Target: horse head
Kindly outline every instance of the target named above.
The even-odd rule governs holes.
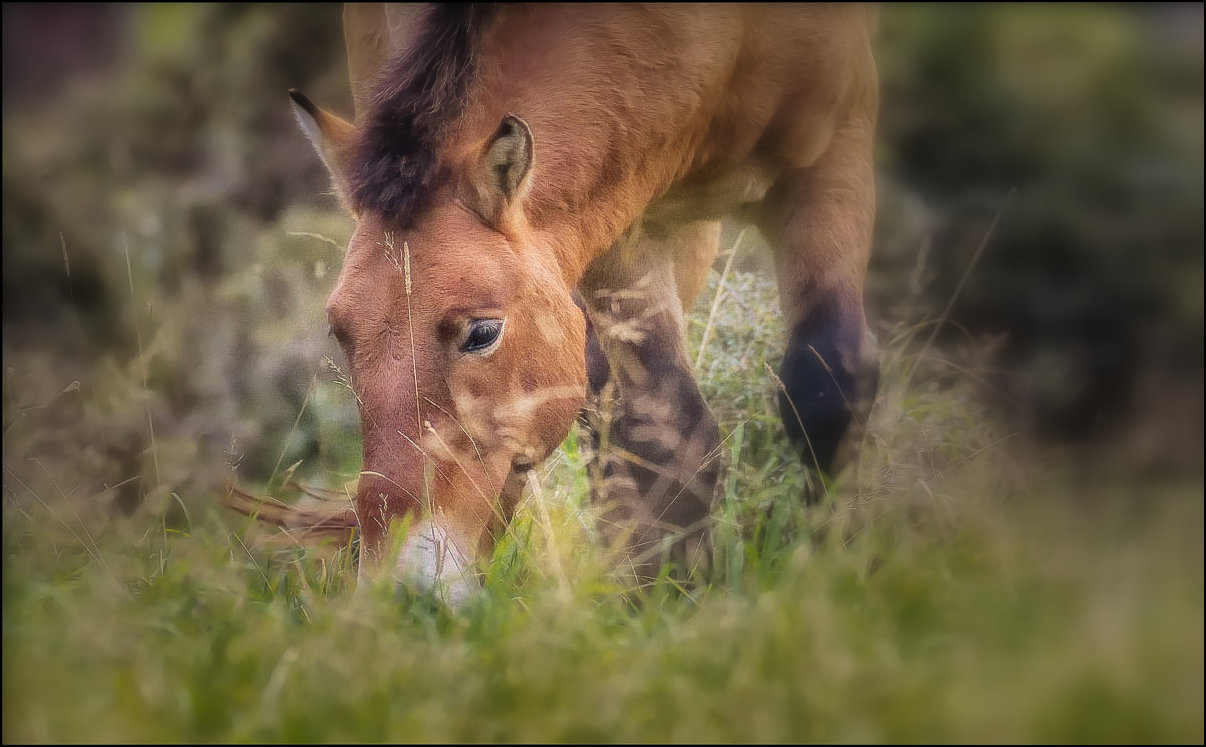
[[[408,175],[397,174],[425,154],[396,155],[372,119],[356,126],[317,106],[297,91],[291,92],[298,121],[331,172],[335,188],[357,219],[340,275],[326,305],[330,327],[344,352],[362,423],[363,465],[355,503],[361,538],[361,575],[378,569],[392,572],[398,580],[457,604],[476,586],[472,568],[508,520],[522,491],[526,472],[552,452],[565,437],[586,397],[585,321],[560,266],[527,227],[523,199],[532,178],[535,150],[532,133],[522,118],[509,114],[435,165],[418,168],[424,192],[401,206],[392,189]]]

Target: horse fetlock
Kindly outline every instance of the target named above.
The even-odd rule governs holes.
[[[817,330],[801,325],[792,336],[779,371],[780,387],[778,399],[781,419],[805,466],[830,476],[842,467],[849,443],[860,441],[878,385],[879,370],[874,353],[874,341],[865,330],[850,331],[837,328]]]
[[[673,578],[685,581],[705,575],[711,566],[710,517],[706,514],[685,527],[658,520],[647,512],[641,512],[642,518],[636,520],[630,512],[611,510],[604,515],[605,531],[604,536],[613,552],[617,555],[616,567],[638,586],[645,586],[654,581],[663,571],[664,566],[671,564]]]

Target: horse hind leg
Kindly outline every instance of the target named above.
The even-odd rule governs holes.
[[[863,118],[854,118],[836,132],[826,152],[814,165],[788,174],[773,187],[763,204],[759,225],[774,250],[781,304],[788,330],[788,345],[779,370],[779,404],[781,420],[805,467],[827,476],[835,474],[847,459],[853,442],[860,440],[878,384],[878,369],[874,344],[863,310],[863,285],[868,261],[875,205],[871,157],[871,123]],[[817,493],[811,489],[805,498],[815,501]]]
[[[694,380],[686,347],[683,305],[698,295],[700,271],[678,265],[682,259],[709,264],[719,238],[718,223],[692,224],[667,237],[642,236],[614,248],[592,266],[581,286],[594,337],[588,343],[587,362],[596,396],[590,425],[596,446],[594,500],[602,509],[601,530],[608,543],[626,556],[624,564],[642,584],[655,578],[665,558],[663,550],[670,545],[671,557],[690,572],[707,564],[708,518],[721,472],[719,429]]]

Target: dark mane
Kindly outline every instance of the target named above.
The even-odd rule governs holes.
[[[403,222],[410,220],[434,185],[440,169],[436,150],[448,124],[459,116],[467,102],[470,86],[476,74],[476,57],[481,38],[498,12],[497,4],[451,3],[434,5],[427,10],[412,44],[402,53],[387,62],[377,80],[377,88],[363,121],[348,177],[353,205],[361,210],[369,209]]]

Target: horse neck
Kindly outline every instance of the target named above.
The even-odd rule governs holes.
[[[509,5],[486,45],[475,110],[484,131],[509,112],[527,121],[535,137],[535,165],[524,209],[532,232],[556,257],[568,282],[576,285],[589,263],[632,228],[649,202],[684,173],[707,120],[700,116],[700,78],[716,71],[686,66],[679,57],[681,51],[659,31],[671,21],[655,11],[583,5],[530,10]],[[651,17],[628,18],[629,13],[654,13]]]

